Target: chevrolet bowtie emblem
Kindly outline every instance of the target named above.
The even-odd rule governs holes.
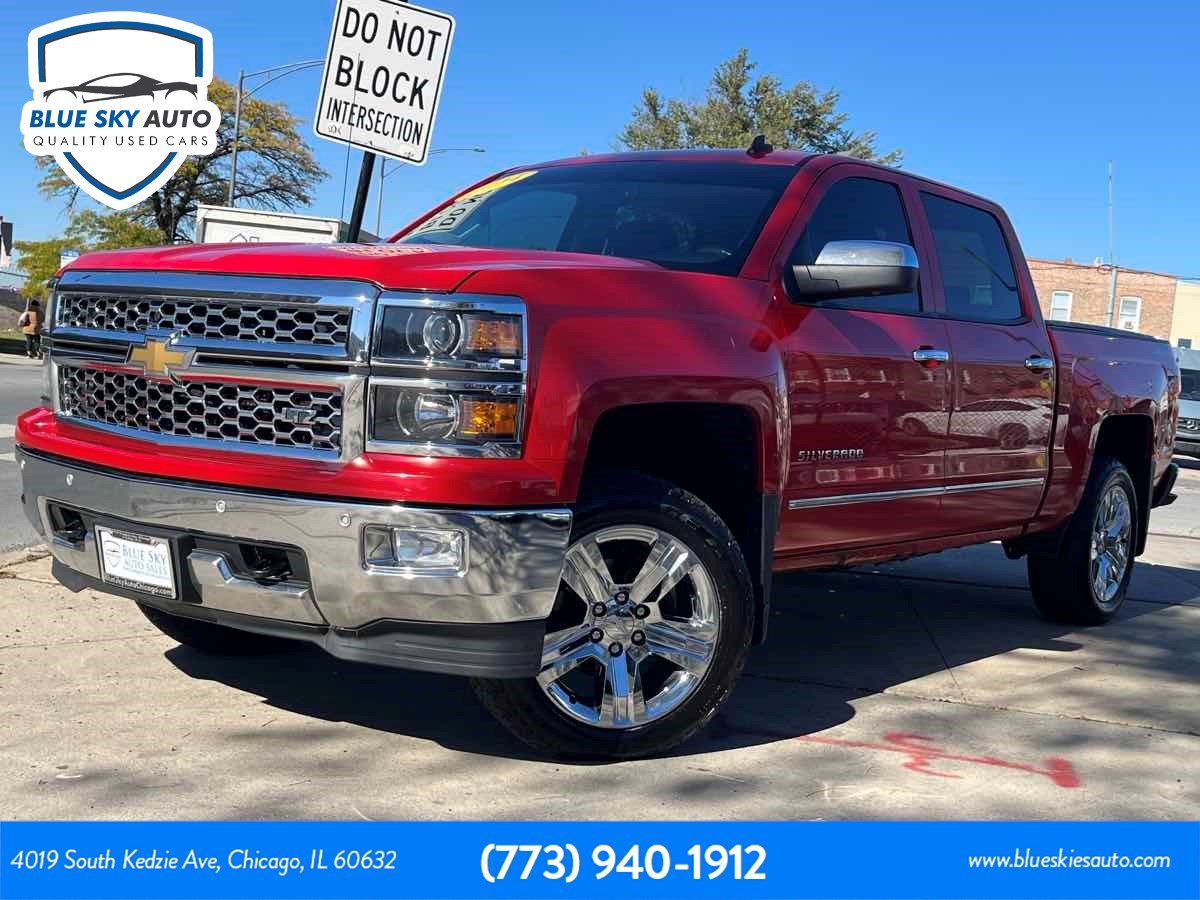
[[[170,377],[169,367],[183,367],[187,365],[191,351],[183,350],[173,350],[169,348],[169,341],[165,342],[149,339],[143,345],[131,347],[128,356],[128,362],[141,364],[146,374]]]

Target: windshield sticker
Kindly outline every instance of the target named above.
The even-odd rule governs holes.
[[[480,203],[497,191],[523,180],[537,173],[537,170],[527,170],[498,178],[466,192],[457,197],[451,204],[410,233],[409,237],[436,232],[449,231],[454,229],[472,215],[479,207]]]

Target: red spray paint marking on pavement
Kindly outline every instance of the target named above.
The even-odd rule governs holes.
[[[838,746],[901,753],[911,757],[903,764],[906,769],[932,776],[956,779],[962,776],[932,768],[931,763],[936,760],[964,762],[1016,770],[1046,776],[1057,786],[1065,788],[1078,788],[1083,782],[1070,762],[1060,758],[1049,758],[1045,760],[1045,769],[1034,765],[985,756],[954,754],[930,745],[931,738],[915,734],[900,732],[891,732],[884,735],[884,743],[879,743],[812,736],[799,736],[796,740]]]

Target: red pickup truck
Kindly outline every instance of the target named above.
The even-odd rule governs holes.
[[[874,562],[995,540],[1027,562],[1034,601],[1045,616],[1077,624],[1104,623],[1121,607],[1153,507],[1170,501],[1180,375],[1167,343],[1134,334],[1043,321],[1020,247],[1005,213],[994,203],[921,177],[843,157],[764,149],[596,156],[515,169],[471,187],[381,245],[205,245],[87,254],[59,276],[48,314],[45,405],[21,416],[17,432],[26,513],[48,543],[59,582],[132,598],[166,635],[206,653],[261,653],[298,638],[345,659],[471,676],[486,708],[535,749],[562,755],[635,756],[671,749],[705,725],[728,695],[752,644],[766,639],[773,573]]]

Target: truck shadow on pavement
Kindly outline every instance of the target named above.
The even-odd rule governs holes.
[[[1200,678],[1194,628],[1182,626],[1186,607],[1200,608],[1200,571],[1142,562],[1136,571],[1131,597],[1119,617],[1105,628],[1080,629],[1040,619],[1025,585],[1024,565],[978,566],[973,558],[993,562],[1000,548],[984,546],[943,557],[946,570],[974,582],[949,580],[938,568],[913,562],[872,569],[790,575],[778,578],[767,644],[753,650],[733,695],[714,724],[672,755],[690,756],[815,735],[855,718],[854,701],[878,693],[995,708],[1062,704],[1035,711],[1111,722],[1140,723],[1200,734],[1200,711],[1194,704],[1170,702],[1177,690],[1182,701]],[[433,741],[449,749],[510,759],[543,759],[507,733],[478,706],[465,679],[376,667],[333,659],[315,648],[300,645],[295,652],[271,657],[214,658],[178,646],[165,655],[182,672],[261,697],[266,704],[306,716]],[[1093,672],[1114,664],[1142,675],[1145,693],[1120,691]],[[894,731],[898,723],[888,721],[871,730],[874,735]],[[1163,723],[1146,720],[1157,715],[1168,717]]]

